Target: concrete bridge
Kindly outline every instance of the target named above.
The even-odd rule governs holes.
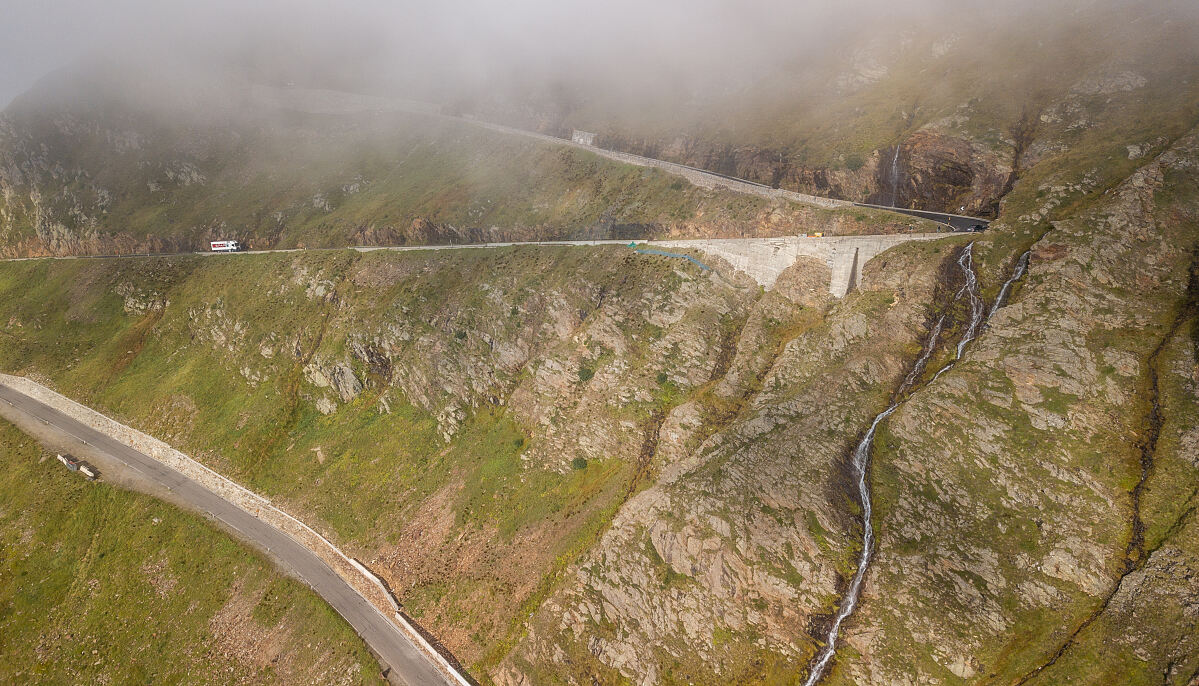
[[[466,117],[442,114],[438,105],[410,100],[337,91],[252,85],[251,97],[260,104],[270,107],[309,113],[337,115],[367,112],[404,112],[457,121],[497,132],[580,149],[624,163],[657,168],[682,177],[694,185],[709,189],[718,187],[771,199],[781,199],[832,209],[857,206],[896,211],[911,216],[918,216],[958,229],[981,223],[985,226],[986,220],[963,216],[862,204],[798,193],[671,162],[586,145],[547,135]],[[638,244],[648,243],[657,247],[689,248],[724,259],[735,269],[744,272],[766,288],[772,288],[779,275],[801,255],[824,259],[833,273],[828,291],[836,297],[842,297],[860,283],[863,266],[876,255],[889,248],[907,241],[943,238],[947,233],[857,236],[707,239],[661,241],[632,241]],[[595,241],[552,241],[532,243],[495,243],[440,246],[354,247],[358,250],[415,250],[481,248],[529,244],[554,245],[575,245],[628,244],[629,240],[599,240]]]
[[[843,297],[860,282],[864,265],[885,250],[909,241],[937,240],[955,235],[951,233],[921,233],[854,236],[750,238],[658,240],[614,240],[515,242],[455,245],[449,246],[355,247],[357,251],[391,250],[397,251],[490,248],[525,245],[564,245],[568,246],[631,245],[658,248],[689,249],[723,259],[735,270],[745,273],[767,289],[772,288],[782,272],[794,264],[800,255],[824,260],[832,272],[828,291],[835,297]]]
[[[825,260],[832,273],[828,291],[835,297],[843,297],[860,282],[864,265],[884,250],[909,241],[941,239],[954,234],[940,233],[860,236],[754,238],[653,241],[654,246],[692,249],[724,259],[735,269],[745,273],[767,289],[772,288],[779,275],[802,255]]]

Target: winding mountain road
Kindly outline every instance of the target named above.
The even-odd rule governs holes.
[[[949,213],[854,202],[777,188],[758,182],[683,164],[576,142],[572,140],[483,120],[469,115],[446,114],[444,107],[435,103],[333,90],[288,87],[284,88],[257,84],[251,87],[252,98],[262,105],[285,110],[324,115],[341,115],[371,112],[401,112],[457,122],[495,132],[583,150],[619,162],[645,167],[654,167],[683,178],[697,186],[710,189],[720,188],[771,199],[781,199],[830,209],[856,206],[888,211],[927,219],[959,231],[966,230],[975,225],[987,226],[991,220]]]
[[[271,526],[193,480],[147,455],[117,441],[49,406],[8,386],[0,384],[0,416],[44,442],[65,447],[96,462],[103,477],[115,471],[135,487],[158,495],[212,518],[247,542],[264,551],[286,570],[306,583],[346,619],[388,670],[387,677],[393,683],[414,686],[445,685],[460,686],[460,682],[452,681],[386,617],[311,551],[283,532]]]

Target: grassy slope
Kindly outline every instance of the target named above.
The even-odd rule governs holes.
[[[295,340],[306,355],[338,359],[355,335],[369,335],[393,321],[415,328],[418,339],[444,338],[446,350],[433,360],[414,353],[400,366],[458,378],[462,373],[439,365],[487,353],[482,330],[501,342],[540,325],[536,317],[555,316],[537,299],[546,293],[567,293],[566,308],[581,311],[594,306],[580,298],[593,285],[614,291],[609,302],[671,289],[676,261],[633,256],[618,250],[506,250],[437,254],[340,252],[212,258],[8,263],[0,266],[1,359],[6,370],[37,370],[50,376],[61,389],[178,445],[309,519],[368,561],[412,544],[409,520],[430,521],[427,508],[449,501],[428,526],[451,528],[443,546],[427,543],[397,589],[408,608],[436,629],[460,631],[450,641],[468,661],[501,659],[524,615],[539,604],[563,568],[591,544],[625,493],[633,469],[626,460],[594,455],[564,472],[524,465],[518,456],[545,431],[523,425],[503,406],[471,411],[452,443],[443,442],[434,416],[391,391],[386,397],[390,412],[381,411],[381,379],[364,368],[357,371],[372,386],[328,417],[314,408],[315,392],[288,351]],[[656,397],[601,409],[622,420],[641,423],[656,406],[680,402],[669,381]],[[128,313],[115,289],[126,282],[171,301],[164,313]],[[309,281],[296,278],[298,269],[335,285],[336,299],[308,298]],[[497,306],[477,284],[504,284],[511,279],[512,306]],[[632,345],[621,362],[648,365],[650,337]],[[257,348],[278,335],[278,355],[266,361]],[[614,359],[603,352],[590,363],[599,375]],[[386,285],[365,285],[375,274],[392,275]],[[248,384],[242,369],[264,377],[264,383]],[[483,555],[478,565],[463,557]]]
[[[657,679],[664,684],[792,684],[817,648],[814,639],[802,633],[825,603],[837,597],[827,577],[853,574],[857,538],[849,513],[855,508],[849,490],[829,485],[828,457],[847,454],[854,438],[887,403],[890,383],[880,382],[880,367],[897,376],[901,365],[919,352],[895,341],[919,334],[923,298],[932,288],[934,267],[960,246],[949,241],[909,243],[888,253],[889,271],[870,275],[870,290],[853,294],[830,309],[796,306],[775,290],[759,300],[745,325],[738,327],[736,354],[730,373],[690,398],[703,420],[681,457],[677,444],[660,450],[654,460],[669,477],[652,485],[643,499],[624,511],[601,544],[580,562],[575,584],[563,585],[530,623],[529,637],[509,664],[536,684],[569,684],[594,679],[603,684],[633,683],[651,664]],[[863,327],[846,336],[846,321]],[[613,653],[623,656],[617,667],[610,661]],[[677,473],[683,458],[690,466]],[[868,271],[882,268],[874,261]]]
[[[1058,661],[1031,684],[1116,682],[1125,684],[1190,683],[1199,672],[1199,659],[1195,652],[1197,623],[1193,613],[1188,611],[1187,585],[1184,581],[1199,567],[1199,547],[1196,543],[1196,496],[1199,491],[1199,470],[1192,452],[1199,413],[1199,397],[1196,393],[1199,352],[1199,234],[1193,227],[1199,205],[1199,178],[1174,171],[1166,174],[1166,183],[1155,195],[1154,215],[1161,231],[1170,231],[1176,245],[1191,252],[1190,283],[1185,302],[1167,301],[1158,306],[1172,321],[1165,321],[1154,331],[1162,346],[1156,357],[1146,357],[1143,363],[1155,365],[1157,401],[1160,407],[1160,428],[1148,425],[1150,388],[1147,378],[1139,392],[1143,406],[1136,447],[1140,447],[1153,430],[1158,432],[1138,512],[1145,528],[1143,553],[1130,561],[1139,566],[1123,580],[1107,607],[1069,643]],[[1183,658],[1164,659],[1171,654],[1183,653]]]
[[[85,480],[60,468],[55,460],[9,424],[0,422],[0,603],[0,680],[10,683],[382,683],[375,662],[349,626],[303,585],[279,575],[267,561],[200,519],[154,499]]]
[[[1199,520],[1196,516],[1199,471],[1181,447],[1179,438],[1188,432],[1192,434],[1199,418],[1199,399],[1194,392],[1194,383],[1173,374],[1163,375],[1163,411],[1166,421],[1158,445],[1153,472],[1147,486],[1141,514],[1146,526],[1145,541],[1146,556],[1145,569],[1127,577],[1107,608],[1072,641],[1059,660],[1031,684],[1075,684],[1118,683],[1130,685],[1190,684],[1199,672],[1199,653],[1195,653],[1197,622],[1191,609],[1194,594],[1177,587],[1178,579],[1199,570]],[[1196,344],[1185,334],[1175,337],[1163,358],[1163,369],[1184,371],[1195,367]],[[1162,659],[1167,655],[1190,649],[1179,659]]]

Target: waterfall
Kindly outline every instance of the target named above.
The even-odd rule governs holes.
[[[937,320],[919,357],[895,394],[892,403],[874,419],[865,435],[857,445],[852,455],[852,465],[863,513],[863,544],[857,568],[823,645],[803,686],[815,686],[823,676],[836,651],[836,644],[844,621],[851,615],[859,601],[862,587],[874,551],[873,509],[869,479],[870,453],[877,427],[907,399],[903,395],[911,389],[922,373],[938,342],[946,316],[942,314]],[[980,333],[1000,306],[1011,285],[1023,276],[1028,264],[1029,253],[1025,252],[1018,261],[1014,273],[1005,283],[991,309],[987,313],[979,292],[977,277],[973,269],[971,241],[962,251],[957,262],[965,277],[965,283],[954,296],[954,304],[964,297],[969,298],[970,310],[969,324],[956,348],[956,357],[939,370],[933,380],[952,367],[960,357],[966,345]]]
[[[1024,252],[1018,260],[1014,271],[1010,278],[1003,285],[987,317],[988,322],[1002,305],[1012,285],[1022,277],[1027,268],[1030,258],[1031,250]]]
[[[897,206],[897,193],[899,180],[898,167],[898,161],[900,153],[901,145],[897,143],[891,167],[892,194],[891,199],[891,207]]]
[[[980,323],[984,313],[984,306],[979,293],[977,278],[972,266],[972,255],[973,241],[966,246],[959,258],[958,263],[965,276],[965,283],[957,295],[958,299],[964,294],[968,297],[971,312],[968,326],[959,342],[956,352],[956,358],[960,358],[965,346],[974,339],[978,332]]]
[[[898,408],[903,399],[903,395],[919,377],[937,344],[945,319],[943,314],[936,323],[919,357],[897,392],[890,406],[874,419],[865,435],[857,445],[852,456],[852,465],[857,482],[859,496],[863,509],[863,544],[856,571],[827,636],[825,644],[818,656],[804,686],[814,686],[822,677],[835,652],[836,644],[843,622],[853,612],[859,599],[864,578],[873,553],[874,537],[872,521],[872,501],[869,479],[869,460],[872,443],[878,425]]]
[[[900,387],[896,395],[897,398],[902,396],[915,382],[923,371],[930,356],[932,351],[935,347],[943,327],[945,316],[943,313],[938,319],[930,335],[929,340],[917,361]]]
[[[972,258],[973,241],[963,251],[958,260],[958,264],[964,274],[965,282],[955,295],[953,302],[958,302],[964,297],[969,298],[970,310],[970,320],[956,348],[955,357],[942,367],[934,376],[932,381],[953,367],[961,356],[967,344],[975,338],[980,329],[979,324],[986,321],[982,319],[985,308],[978,292],[977,277],[973,269]]]
[[[933,378],[933,382],[941,375],[953,367],[961,356],[966,346],[988,325],[991,318],[1002,305],[1012,285],[1024,275],[1030,259],[1030,251],[1024,252],[1018,260],[1012,274],[1005,282],[990,309],[983,318],[984,305],[978,294],[977,278],[972,265],[972,242],[967,246],[958,262],[967,281],[955,296],[955,302],[967,294],[970,299],[971,313],[970,322],[957,347],[955,358],[942,367]]]

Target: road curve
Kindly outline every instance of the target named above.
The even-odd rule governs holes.
[[[174,500],[216,520],[256,547],[266,551],[277,563],[306,583],[347,620],[389,671],[388,678],[394,683],[420,686],[453,684],[398,628],[311,551],[280,530],[274,528],[175,470],[6,385],[0,384],[0,415],[19,424],[22,419],[39,423],[46,432],[67,440],[80,442],[118,462],[153,490],[167,489]]]
[[[991,222],[987,219],[935,211],[912,209],[863,203],[854,203],[855,206],[889,211],[925,219],[947,226],[956,231],[968,231],[975,226],[981,226],[985,229]]]

